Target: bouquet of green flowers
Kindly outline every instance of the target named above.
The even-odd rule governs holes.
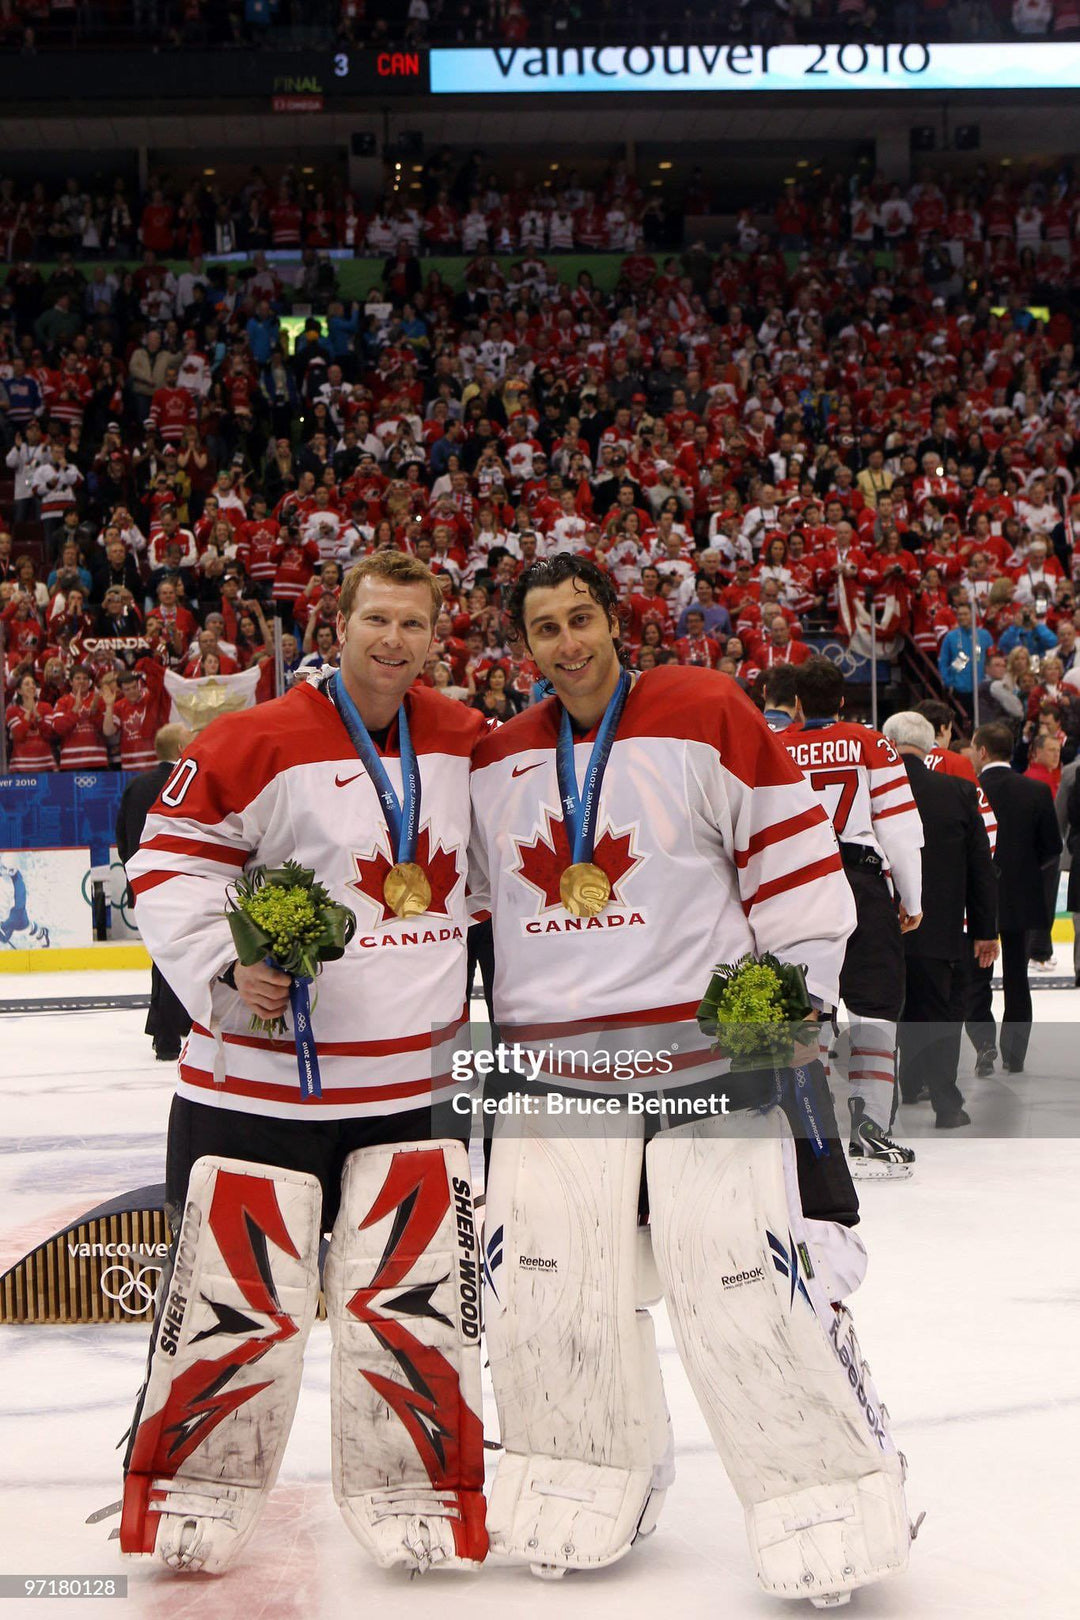
[[[303,985],[315,979],[323,963],[341,958],[356,929],[355,915],[349,908],[333,901],[325,886],[315,881],[315,873],[292,860],[277,868],[257,867],[241,875],[230,888],[228,919],[239,962],[246,967],[264,961]],[[283,1034],[286,1028],[283,1017],[270,1021],[253,1016],[250,1028],[270,1034]]]
[[[814,1010],[806,989],[804,968],[765,954],[759,960],[747,955],[735,963],[717,966],[695,1016],[702,1032],[716,1037],[716,1050],[739,1070],[772,1069],[792,1066],[795,1044],[816,1044],[817,1024],[809,1020]]]

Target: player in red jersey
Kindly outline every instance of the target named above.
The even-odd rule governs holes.
[[[904,962],[901,934],[917,927],[921,918],[921,870],[922,826],[904,767],[896,749],[879,732],[841,719],[845,683],[837,665],[818,657],[798,668],[796,688],[804,716],[802,725],[783,732],[784,744],[831,817],[858,912],[858,925],[848,944],[839,986],[851,1023],[851,1158],[858,1173],[871,1176],[910,1175],[915,1152],[894,1142],[888,1134],[896,1108],[896,1028],[903,1002]]]
[[[914,712],[928,720],[935,730],[935,746],[925,755],[925,763],[928,769],[941,771],[968,781],[976,786],[979,809],[992,854],[996,846],[997,822],[992,807],[978,783],[978,778],[973,765],[967,756],[951,747],[955,714],[946,704],[928,699],[917,705]]]

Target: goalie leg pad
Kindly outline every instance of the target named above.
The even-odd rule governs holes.
[[[126,1460],[120,1543],[124,1554],[152,1554],[173,1569],[220,1573],[229,1566],[250,1536],[279,1469],[299,1392],[304,1347],[317,1307],[321,1190],[317,1179],[304,1173],[205,1156],[193,1166],[170,1276],[162,1288],[152,1335],[147,1377],[134,1421]]]
[[[350,1154],[344,1166],[340,1207],[325,1268],[326,1300],[333,1338],[331,1381],[332,1456],[334,1496],[352,1533],[382,1568],[476,1567],[486,1556],[480,1341],[480,1281],[467,1152],[459,1141],[367,1147]]]
[[[505,1132],[497,1128],[487,1186],[485,1264],[487,1345],[504,1447],[490,1496],[488,1519],[493,1549],[544,1574],[558,1570],[602,1567],[624,1555],[638,1534],[652,1530],[671,1474],[672,1447],[651,1318],[639,1305],[637,1211],[643,1137],[624,1116],[565,1125],[556,1117],[521,1116]]]
[[[662,1132],[648,1147],[648,1170],[653,1241],[678,1347],[687,1375],[744,1510],[759,1579],[766,1592],[788,1598],[833,1598],[906,1566],[910,1540],[903,1488],[904,1464],[888,1433],[887,1417],[861,1356],[847,1309],[835,1309],[813,1264],[813,1233],[801,1217],[790,1132],[778,1109],[752,1120],[740,1116],[735,1134],[720,1120]]]

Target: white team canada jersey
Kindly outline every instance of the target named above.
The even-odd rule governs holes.
[[[469,823],[468,778],[470,754],[484,723],[480,715],[431,691],[413,687],[405,699],[422,781],[422,799],[416,859],[426,870],[433,896],[427,914],[402,921],[384,904],[383,882],[395,858],[375,791],[331,699],[314,684],[301,683],[285,696],[245,713],[218,718],[187,750],[147,819],[142,846],[126,868],[136,899],[140,929],[152,956],[194,1019],[180,1062],[178,1093],[190,1100],[256,1114],[307,1120],[380,1116],[419,1107],[450,1093],[450,1057],[456,1032],[466,1018],[465,869]],[[312,1027],[318,1051],[323,1096],[301,1101],[292,1034],[272,1039],[250,1031],[250,1014],[236,993],[215,979],[237,955],[224,914],[227,887],[240,871],[259,865],[277,867],[290,858],[312,869],[334,898],[356,914],[357,931],[342,960],[325,964],[312,991]],[[384,766],[399,796],[402,788],[399,758],[386,752]]]
[[[539,1051],[607,1042],[621,1049],[669,1049],[672,1068],[679,1079],[702,1079],[722,1066],[695,1023],[695,1010],[717,964],[768,951],[806,965],[810,991],[835,1005],[844,947],[856,917],[831,824],[780,744],[734,681],[714,671],[666,666],[642,674],[628,695],[600,790],[593,858],[612,882],[611,899],[598,917],[574,917],[560,903],[560,878],[571,859],[557,776],[556,748],[561,706],[549,697],[482,739],[474,757],[470,882],[474,914],[491,909],[495,950],[494,1012],[504,1039]],[[583,781],[595,732],[574,748],[579,782]],[[548,1072],[568,1074],[548,1058]]]
[[[910,915],[921,912],[921,873],[922,825],[901,756],[889,740],[871,729],[844,721],[831,721],[822,726],[811,722],[802,727],[792,726],[783,732],[783,743],[829,815],[840,843],[864,845],[877,853],[890,872],[901,902]]]
[[[305,521],[302,531],[302,537],[305,542],[314,541],[318,547],[320,563],[338,559],[349,550],[344,538],[347,520],[337,511],[328,508],[312,510]]]
[[[638,581],[642,568],[649,558],[637,541],[627,538],[615,542],[606,555],[605,565],[621,589],[626,590]]]
[[[179,364],[177,383],[179,387],[184,388],[200,397],[207,395],[211,385],[211,373],[206,358],[200,354],[187,354],[182,357]]]
[[[564,515],[555,520],[551,528],[551,534],[557,550],[568,550],[574,552],[584,549],[583,544],[588,528],[586,521],[578,515]]]
[[[504,447],[504,456],[507,466],[513,477],[520,481],[527,479],[532,475],[534,455],[542,452],[543,446],[535,439],[528,438],[514,441]]]

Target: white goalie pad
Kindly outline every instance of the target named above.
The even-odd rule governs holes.
[[[904,1464],[889,1435],[886,1414],[863,1362],[847,1308],[834,1309],[814,1261],[815,1222],[805,1222],[799,1205],[793,1143],[782,1113],[777,1109],[764,1116],[711,1121],[660,1133],[647,1150],[654,1248],[680,1355],[718,1450],[742,1504],[760,1583],[770,1594],[828,1605],[843,1600],[853,1589],[906,1567],[911,1542],[903,1489]]]
[[[449,1140],[361,1149],[348,1156],[343,1173],[341,1201],[325,1268],[326,1302],[333,1338],[331,1382],[332,1467],[335,1498],[351,1531],[381,1567],[475,1568],[486,1556],[480,1342],[480,1279],[467,1154],[460,1142]]]
[[[529,1565],[539,1574],[605,1566],[623,1556],[637,1536],[653,1529],[665,1491],[673,1476],[671,1436],[650,1314],[640,1308],[637,1214],[643,1137],[626,1118],[578,1120],[564,1129],[551,1117],[516,1116],[509,1131],[496,1130],[488,1176],[485,1218],[485,1326],[503,1449],[490,1495],[488,1521],[493,1550]]]
[[[317,1307],[321,1193],[319,1181],[308,1174],[207,1156],[194,1164],[169,1278],[163,1283],[152,1334],[147,1378],[134,1421],[126,1461],[120,1541],[124,1554],[152,1554],[173,1569],[219,1573],[227,1569],[250,1536],[278,1471],[299,1393],[304,1347]]]

